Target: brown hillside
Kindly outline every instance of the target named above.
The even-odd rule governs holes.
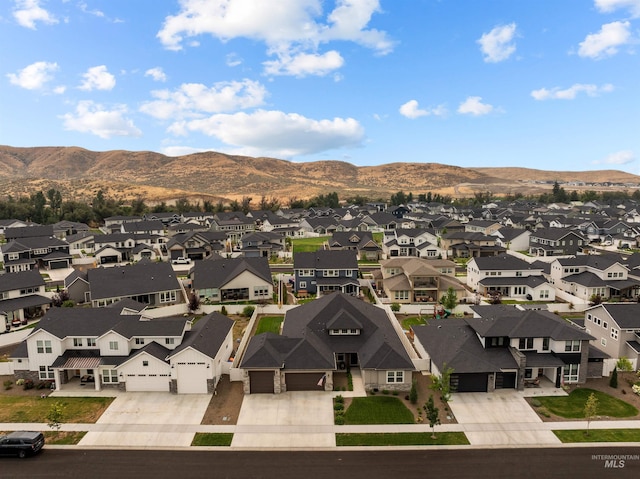
[[[181,197],[210,200],[251,198],[257,203],[262,196],[279,198],[284,201],[293,198],[302,199],[335,191],[342,197],[360,195],[372,198],[385,198],[398,191],[425,193],[429,191],[454,196],[469,196],[479,191],[536,193],[551,186],[521,183],[522,179],[545,181],[570,181],[639,183],[640,177],[620,171],[608,170],[584,172],[551,172],[522,168],[464,168],[435,163],[414,163],[402,162],[362,167],[339,161],[324,161],[300,163],[271,158],[256,158],[209,152],[173,157],[147,151],[118,151],[95,152],[76,147],[45,147],[23,148],[0,146],[0,196],[10,195],[19,196],[55,188],[60,190],[67,199],[91,199],[100,188],[109,196],[126,200],[141,196],[150,201],[171,201]]]

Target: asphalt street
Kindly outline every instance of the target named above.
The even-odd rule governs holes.
[[[0,458],[0,475],[2,479],[25,478],[124,479],[131,478],[178,479],[217,478],[242,479],[246,478],[311,479],[333,477],[343,477],[351,479],[394,478],[408,479],[433,477],[438,478],[560,478],[575,477],[580,479],[613,477],[617,478],[640,477],[640,447],[607,447],[520,448],[506,449],[432,449],[356,451],[346,450],[315,452],[260,451],[254,452],[207,450],[104,450],[72,448],[68,449],[48,448],[39,455],[28,459]]]

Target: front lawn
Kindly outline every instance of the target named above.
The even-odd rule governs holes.
[[[554,434],[564,443],[595,442],[640,442],[640,429],[590,429],[588,435],[586,430],[553,430]]]
[[[230,446],[233,438],[233,433],[196,433],[192,442],[191,446]]]
[[[264,316],[259,320],[255,335],[267,332],[271,332],[276,334],[280,334],[280,327],[284,319],[284,316]]]
[[[426,445],[468,445],[469,441],[463,432],[446,432],[440,433],[436,432],[436,439],[431,438],[431,432],[423,432],[419,433],[336,433],[336,446],[403,446]]]
[[[62,423],[95,423],[115,398],[109,397],[63,397],[59,398],[49,397],[42,399],[37,396],[0,396],[0,423],[47,423],[48,421],[46,417],[50,410],[51,406],[54,402],[61,402],[64,408]]]
[[[597,416],[604,416],[621,418],[634,416],[638,415],[638,410],[633,406],[627,403],[602,392],[586,388],[579,388],[572,391],[568,396],[548,397],[538,397],[539,402],[551,413],[564,418],[585,418],[584,411],[585,405],[591,393],[594,393],[598,401],[597,410]]]
[[[44,433],[46,444],[53,445],[77,445],[84,436],[86,435],[87,431],[45,431]]]
[[[353,398],[351,403],[345,414],[345,424],[350,425],[391,424],[412,424],[415,422],[413,414],[397,397],[389,396],[370,396],[368,397],[359,397]]]

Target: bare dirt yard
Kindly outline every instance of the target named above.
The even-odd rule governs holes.
[[[243,400],[243,385],[241,381],[230,382],[229,376],[225,375],[220,379],[215,393],[212,397],[201,424],[212,425],[236,425]]]

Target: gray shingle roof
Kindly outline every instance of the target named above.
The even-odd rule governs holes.
[[[626,304],[624,303],[607,303],[600,305],[622,329],[640,329],[640,303],[634,303]]]
[[[244,272],[249,272],[261,279],[267,282],[272,282],[271,274],[267,258],[263,257],[255,258],[241,258],[223,258],[210,261],[197,261],[194,266],[192,275],[193,281],[193,286],[195,289],[216,288],[220,288]]]
[[[177,277],[169,263],[146,263],[142,262],[134,265],[110,267],[108,268],[100,267],[89,270],[88,275],[88,280],[90,284],[92,301],[104,298],[125,297],[167,291],[179,290],[180,286]]]
[[[8,273],[0,275],[0,292],[5,292],[23,289],[23,288],[44,286],[45,282],[38,270],[29,270],[27,271],[12,273]]]
[[[211,358],[215,358],[234,324],[233,320],[217,312],[213,312],[203,317],[195,324],[191,330],[186,333],[182,342],[179,346],[170,353],[170,357],[185,349],[190,347],[202,353]],[[233,353],[229,350],[229,354]]]

